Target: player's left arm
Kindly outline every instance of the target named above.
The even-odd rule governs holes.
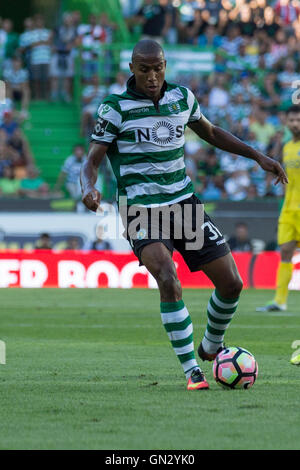
[[[288,178],[283,168],[279,162],[265,155],[246,144],[226,130],[212,124],[208,119],[201,115],[200,119],[196,121],[188,123],[188,126],[201,138],[210,144],[218,148],[228,152],[243,156],[247,158],[255,160],[264,170],[273,173],[276,177],[275,185],[280,182],[284,184],[288,183]]]

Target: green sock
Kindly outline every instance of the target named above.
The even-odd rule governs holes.
[[[223,344],[225,333],[237,308],[239,298],[231,299],[226,299],[220,296],[217,290],[215,290],[212,295],[208,303],[207,311],[208,321],[202,344],[204,351],[211,354],[215,353]]]
[[[194,369],[200,369],[200,368],[195,358],[193,338],[193,325],[188,311],[184,304],[183,300],[176,302],[161,302],[161,315],[162,321],[175,352],[183,368],[186,378],[189,378]]]

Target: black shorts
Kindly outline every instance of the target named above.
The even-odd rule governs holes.
[[[177,203],[179,211],[176,216],[170,211],[170,223],[163,226],[162,215],[159,219],[159,222],[154,224],[151,215],[152,208],[143,208],[146,213],[147,223],[135,224],[139,220],[139,212],[135,215],[128,215],[128,208],[125,221],[122,215],[122,211],[120,211],[125,229],[124,236],[129,242],[135,254],[142,265],[141,254],[144,247],[152,243],[161,242],[173,253],[174,248],[180,252],[191,272],[199,271],[202,265],[210,262],[229,253],[230,249],[221,233],[204,210],[201,202],[195,195]],[[196,249],[187,246],[187,243],[191,243],[196,241],[196,236],[192,238],[192,233],[197,233],[198,240],[202,240],[201,247],[197,241]],[[192,228],[191,230],[184,230],[189,223]],[[153,225],[155,225],[156,232],[153,237]],[[182,228],[180,236],[180,230],[177,230],[179,226]],[[191,215],[183,217],[186,213]],[[187,211],[188,204],[190,212]],[[165,227],[170,227],[167,231]],[[173,207],[169,204],[168,208]]]

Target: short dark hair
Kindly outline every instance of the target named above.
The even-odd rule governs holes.
[[[164,58],[164,52],[162,46],[157,42],[151,39],[143,39],[138,42],[135,46],[132,53],[132,63],[136,57],[136,56],[141,55],[162,55]]]
[[[293,105],[287,109],[286,114],[288,115],[290,113],[300,113],[300,105]]]

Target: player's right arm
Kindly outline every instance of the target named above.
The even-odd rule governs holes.
[[[101,195],[95,187],[97,179],[99,166],[103,160],[110,145],[117,137],[122,119],[118,105],[113,98],[113,95],[109,95],[103,102],[98,109],[98,118],[93,132],[91,137],[92,141],[89,148],[87,159],[82,165],[80,178],[82,193],[82,200],[88,209],[96,212],[100,205]]]
[[[98,175],[98,169],[100,165],[106,154],[109,144],[101,143],[97,143],[91,142],[89,149],[87,159],[82,165],[80,179],[82,194],[82,201],[88,209],[96,212],[100,204],[101,196],[100,192],[94,187],[96,183]]]

